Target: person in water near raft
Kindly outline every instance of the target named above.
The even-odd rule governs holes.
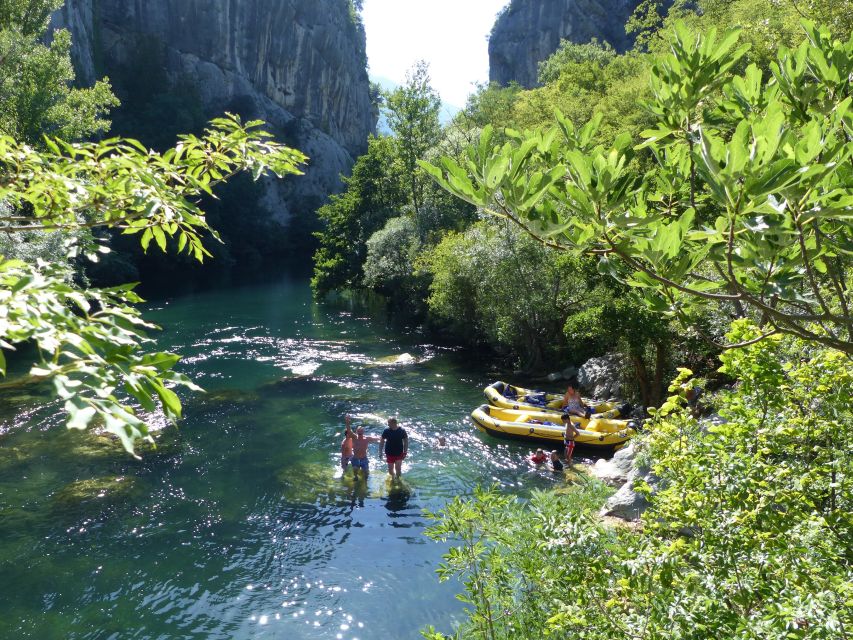
[[[380,451],[384,450],[388,467],[388,471],[392,479],[400,479],[402,462],[406,457],[408,449],[408,437],[405,429],[399,426],[397,419],[392,417],[387,420],[388,427],[382,433],[380,444]]]
[[[350,415],[345,415],[345,436],[341,444],[341,456],[340,463],[343,473],[345,473],[348,466],[351,462],[353,457],[353,433],[350,424]]]
[[[556,473],[564,470],[564,466],[561,460],[557,451],[553,450],[550,455],[550,461],[549,466],[550,470]]]
[[[576,426],[571,422],[572,415],[568,413],[563,413],[561,417],[565,428],[564,439],[566,464],[571,464],[575,444],[575,440],[580,434],[580,433]]]
[[[539,448],[532,454],[528,457],[528,461],[532,464],[537,466],[545,463],[548,459],[548,457],[545,453],[543,449]]]
[[[563,411],[572,415],[589,419],[593,412],[593,409],[585,404],[579,391],[579,383],[576,377],[569,379],[567,390],[563,398],[562,407]]]
[[[379,438],[371,436],[365,436],[364,426],[359,426],[356,431],[356,436],[353,442],[353,453],[352,462],[354,477],[358,479],[358,471],[362,469],[364,481],[367,480],[369,473],[369,465],[368,450],[369,444],[380,442]]]

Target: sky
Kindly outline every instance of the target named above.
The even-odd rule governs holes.
[[[446,104],[459,108],[464,106],[468,95],[475,90],[474,83],[488,81],[488,48],[487,37],[494,23],[496,14],[507,4],[509,0],[364,0],[362,15],[366,30],[369,71],[372,80],[386,79],[398,84],[404,84],[406,71],[419,59],[429,62],[432,84]]]

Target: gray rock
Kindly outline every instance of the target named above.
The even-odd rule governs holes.
[[[562,371],[562,377],[567,380],[577,376],[578,371],[577,367],[569,366]]]
[[[641,0],[513,0],[498,17],[489,40],[490,81],[506,86],[513,81],[528,89],[538,85],[538,64],[546,59],[558,49],[561,39],[566,39],[576,43],[585,43],[594,38],[612,45],[620,53],[632,47],[633,41],[625,32],[624,25]]]
[[[635,483],[642,480],[649,485],[654,493],[660,482],[659,478],[653,474],[650,468],[640,465],[637,458],[637,448],[633,442],[614,454],[611,460],[599,460],[591,469],[591,474],[612,485],[622,485],[617,492],[609,498],[600,512],[600,516],[608,516],[618,518],[630,522],[638,521],[650,504],[645,496],[638,493],[634,490]]]
[[[269,181],[264,203],[273,219],[284,222],[304,209],[315,209],[331,194],[343,188],[339,175],[348,173],[356,157],[365,151],[368,134],[375,131],[375,118],[366,66],[364,29],[351,18],[348,3],[338,0],[243,0],[236,2],[201,0],[71,0],[52,16],[52,26],[70,28],[74,38],[73,56],[80,84],[89,84],[134,59],[140,43],[160,42],[165,48],[167,73],[172,79],[189,78],[197,88],[208,116],[218,116],[238,101],[246,115],[267,121],[273,132],[311,157],[305,176]],[[95,67],[95,60],[103,61],[103,69]]]
[[[620,486],[627,482],[629,476],[634,469],[636,453],[634,444],[630,443],[615,453],[611,459],[599,459],[590,469],[591,475],[613,486]]]
[[[51,31],[57,29],[67,29],[73,34],[72,51],[77,81],[82,85],[89,86],[96,82],[94,35],[95,24],[94,19],[94,0],[67,0],[64,5],[51,16]]]
[[[550,382],[555,382],[561,380],[563,377],[562,373],[558,372],[554,372],[556,373],[552,373],[548,374],[547,379]]]
[[[595,399],[600,400],[618,397],[621,390],[620,375],[620,359],[618,355],[612,354],[588,360],[580,369],[577,376],[582,391]]]
[[[627,481],[622,486],[614,495],[610,497],[600,512],[600,516],[609,516],[632,522],[639,520],[641,516],[650,505],[644,496],[634,491],[633,486],[634,481],[640,476],[636,470],[632,470],[628,477]]]

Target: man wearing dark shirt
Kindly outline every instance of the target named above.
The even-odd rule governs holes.
[[[380,450],[384,450],[388,467],[388,471],[393,479],[400,479],[402,460],[406,457],[408,449],[408,439],[406,431],[398,425],[397,419],[392,417],[387,420],[388,427],[383,431],[380,442]]]

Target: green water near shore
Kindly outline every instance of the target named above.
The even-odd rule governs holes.
[[[474,431],[467,414],[482,401],[482,389],[495,376],[468,353],[430,344],[419,332],[402,332],[356,308],[315,304],[304,282],[288,282],[181,297],[155,306],[147,316],[164,327],[157,344],[185,355],[181,368],[207,390],[207,394],[184,395],[186,416],[179,429],[165,429],[159,448],[136,462],[97,437],[64,430],[59,406],[42,390],[0,391],[0,638],[150,639],[313,638],[322,639],[416,638],[427,623],[449,632],[464,612],[454,583],[439,584],[435,572],[446,548],[423,537],[425,509],[437,510],[453,496],[470,493],[475,485],[496,483],[520,493],[562,482],[546,473],[531,473],[524,462],[529,447],[497,441]],[[341,474],[338,462],[343,416],[350,412],[376,436],[386,416],[398,415],[411,440],[402,484],[390,484],[373,445],[371,452],[372,473],[366,485]],[[397,365],[381,363],[381,358],[408,353],[415,361]],[[447,437],[447,447],[438,447],[438,435]]]

